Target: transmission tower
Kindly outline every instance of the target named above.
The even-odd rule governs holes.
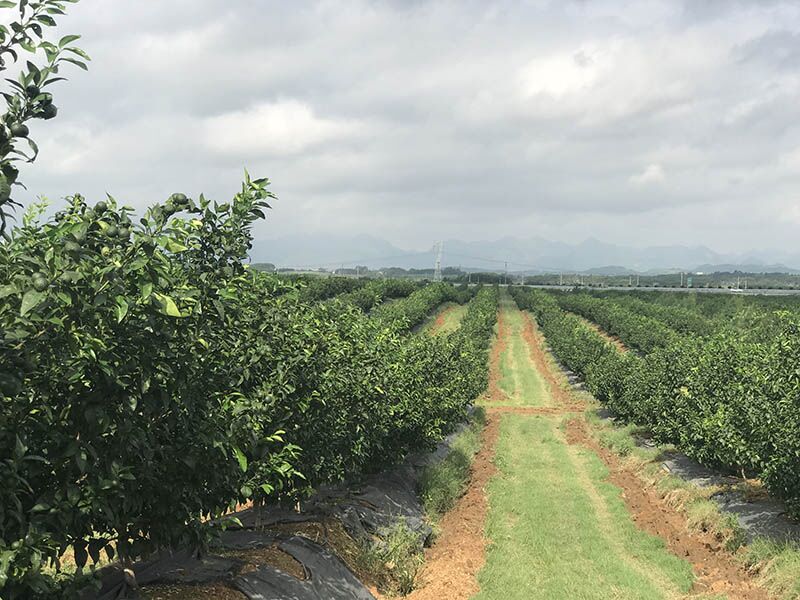
[[[443,242],[441,241],[436,245],[438,246],[433,278],[435,282],[442,281],[441,264],[442,255],[443,249]]]

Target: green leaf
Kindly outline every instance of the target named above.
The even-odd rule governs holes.
[[[175,241],[168,237],[165,244],[165,248],[169,251],[175,253],[179,253],[187,251],[189,248]]]
[[[0,299],[4,298],[17,292],[16,286],[9,284],[8,285],[0,286]]]
[[[141,285],[140,292],[141,290],[141,296],[142,300],[147,300],[151,296],[153,289],[153,282],[146,282]]]
[[[123,296],[116,296],[117,318],[118,323],[122,321],[128,312],[130,306]]]
[[[71,63],[79,67],[84,70],[88,70],[88,68],[86,64],[76,59],[66,57],[59,59],[62,61]]]
[[[233,450],[239,464],[239,466],[242,472],[247,472],[248,463],[247,458],[244,454],[238,447],[234,447]]]
[[[45,298],[45,293],[34,290],[28,290],[23,296],[20,309],[20,316],[24,316],[39,304]]]
[[[58,43],[59,48],[63,48],[69,44],[77,40],[82,36],[79,35],[67,35],[62,37]]]
[[[155,298],[158,300],[162,314],[169,316],[178,317],[185,316],[180,311],[172,298],[166,295],[159,293],[154,293]]]
[[[4,0],[0,1],[0,8],[13,8],[16,6],[16,2],[14,2],[10,0]]]

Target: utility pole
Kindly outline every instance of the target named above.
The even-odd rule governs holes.
[[[682,272],[681,271],[680,276],[681,276],[680,287],[683,288],[683,279],[684,273]]]
[[[504,283],[506,286],[508,282],[507,278],[508,272],[508,263],[506,260],[504,263]]]
[[[563,286],[563,272],[559,274],[559,285],[562,286]]]
[[[639,274],[637,274],[637,278],[636,287],[639,287],[639,283],[640,281],[639,276],[640,278]]]
[[[438,244],[438,249],[436,258],[435,262],[434,275],[433,277],[434,281],[442,281],[441,264],[442,255],[443,249],[443,243],[441,240]]]

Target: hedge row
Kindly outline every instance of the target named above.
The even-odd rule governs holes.
[[[704,316],[699,312],[679,306],[668,306],[646,301],[623,293],[614,293],[610,294],[600,294],[598,297],[604,300],[613,302],[626,310],[658,321],[678,333],[688,335],[707,336],[720,329],[720,324]],[[650,292],[655,296],[659,292]]]
[[[434,309],[445,302],[457,302],[462,305],[469,300],[474,292],[474,288],[470,288],[466,286],[454,286],[448,283],[439,282],[430,284],[418,290],[407,297],[391,303],[379,305],[371,312],[371,316],[398,330],[409,330],[421,324]]]
[[[722,466],[760,476],[771,493],[786,500],[792,512],[800,512],[800,369],[800,317],[784,312],[777,316],[782,325],[776,336],[760,341],[751,341],[729,330],[721,330],[703,339],[677,337],[643,357],[619,352],[578,319],[564,312],[552,297],[540,291],[519,289],[512,292],[521,308],[533,311],[554,352],[564,364],[582,376],[593,394],[621,418],[647,427],[658,442],[674,444],[689,455],[706,464]]]
[[[368,311],[388,299],[394,299],[408,296],[420,288],[420,284],[411,279],[381,279],[371,281],[353,291],[336,296],[335,299],[358,307],[363,311]]]
[[[628,347],[647,354],[655,348],[669,344],[678,337],[674,330],[656,319],[639,314],[623,306],[595,297],[584,292],[554,292],[553,296],[563,310],[575,313],[595,323],[607,333],[619,337]]]
[[[283,275],[281,277],[294,284],[297,284],[298,292],[301,299],[308,302],[315,302],[325,300],[340,295],[353,292],[366,286],[370,281],[365,278],[360,278],[316,275],[293,275],[289,276]]]
[[[402,317],[375,319],[345,302],[304,302],[279,278],[245,268],[241,263],[251,245],[250,224],[263,216],[266,180],[248,181],[230,204],[195,201],[179,196],[153,208],[137,223],[111,200],[90,206],[79,195],[70,199],[67,208],[42,224],[31,214],[0,249],[0,517],[0,596],[7,600],[71,595],[84,582],[50,577],[41,569],[72,546],[79,567],[105,553],[132,559],[161,548],[188,545],[202,548],[209,534],[209,519],[222,514],[237,502],[294,500],[319,484],[373,470],[433,444],[447,434],[485,384],[491,296],[487,289],[469,307],[464,333],[445,336],[409,336],[396,322],[410,323],[417,309],[410,303]],[[411,295],[421,306],[451,298],[453,287],[435,285]]]

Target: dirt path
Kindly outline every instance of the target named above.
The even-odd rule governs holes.
[[[451,511],[446,514],[440,523],[441,533],[433,547],[426,551],[426,562],[417,582],[418,588],[406,597],[410,600],[466,600],[479,591],[475,574],[484,566],[486,541],[484,527],[487,510],[487,499],[483,490],[496,471],[493,460],[499,428],[499,418],[489,414],[483,434],[482,447],[476,456],[472,465],[470,486]]]
[[[477,456],[470,487],[455,509],[443,519],[440,538],[428,554],[419,589],[410,596],[415,600],[441,598],[486,600],[571,598],[581,599],[634,599],[727,598],[731,600],[759,600],[768,598],[711,535],[689,533],[684,516],[667,506],[610,452],[600,447],[591,436],[582,413],[583,407],[546,349],[545,342],[530,314],[519,312],[505,294],[500,309],[497,340],[491,354],[490,387],[484,402],[489,418],[482,449]]]

